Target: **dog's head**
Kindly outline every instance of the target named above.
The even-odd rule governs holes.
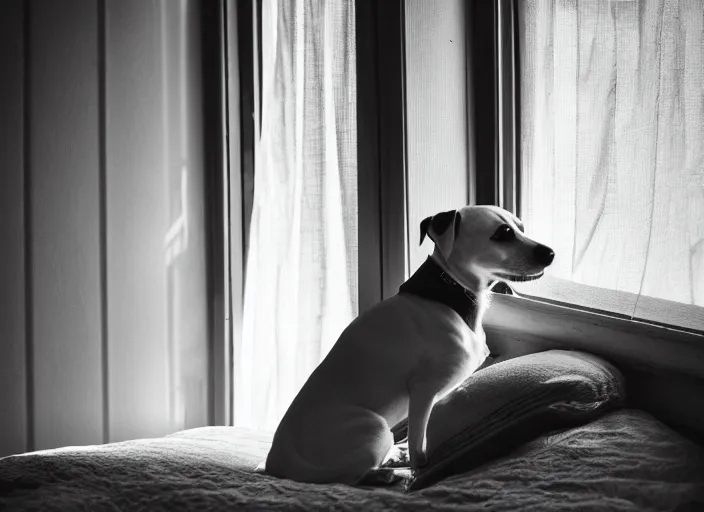
[[[459,280],[470,287],[479,279],[483,281],[527,281],[537,279],[543,275],[543,270],[553,262],[554,252],[548,247],[525,236],[522,222],[514,214],[495,206],[466,206],[460,209],[439,213],[422,221],[420,227],[422,243],[426,235],[435,243],[434,256],[439,257]]]

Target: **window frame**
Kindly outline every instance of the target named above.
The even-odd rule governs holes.
[[[484,320],[484,327],[493,353],[499,354],[499,359],[506,359],[548,348],[566,348],[583,349],[609,358],[615,362],[643,368],[650,372],[662,372],[704,379],[704,333],[681,330],[673,325],[663,325],[636,319],[625,319],[612,312],[591,310],[576,305],[532,296],[494,294],[493,303]],[[492,127],[483,133],[475,128],[473,163],[470,176],[475,188],[476,204],[495,204],[520,215],[520,54],[519,0],[498,0],[483,2],[475,0],[468,12],[468,46],[471,59],[468,68],[468,96],[473,99],[474,109],[470,114],[472,125]],[[495,140],[487,140],[486,133],[493,132]],[[485,48],[487,40],[493,42],[489,51]]]
[[[234,389],[233,364],[241,344],[243,321],[245,274],[253,202],[255,145],[262,113],[254,110],[262,88],[257,75],[261,66],[261,0],[216,0],[204,3],[205,16],[203,26],[204,80],[208,80],[210,95],[203,99],[208,106],[209,121],[205,123],[206,138],[209,142],[210,182],[207,195],[212,198],[208,219],[210,224],[211,294],[212,298],[210,376],[210,425],[234,425]]]
[[[223,77],[223,83],[211,84],[221,111],[228,112],[222,119],[216,119],[215,109],[211,107],[212,131],[217,137],[213,147],[222,142],[224,150],[212,167],[225,167],[225,177],[215,177],[210,191],[216,195],[224,191],[224,196],[213,203],[211,218],[213,225],[212,257],[216,274],[213,279],[214,312],[224,311],[225,319],[213,315],[213,338],[223,342],[214,343],[211,358],[211,417],[215,424],[232,425],[234,384],[231,367],[241,341],[246,261],[253,201],[253,187],[255,168],[255,146],[261,122],[260,80],[262,0],[218,0],[210,6],[210,37],[220,41],[216,52],[209,43],[212,77]],[[359,313],[395,293],[407,277],[409,264],[407,219],[405,85],[405,0],[355,0],[357,83],[358,163],[358,287]],[[229,222],[220,233],[222,222],[218,212],[226,211]],[[227,250],[226,263],[222,263],[223,248]]]
[[[407,217],[405,58],[405,0],[356,0],[358,120],[359,268],[359,312],[394,294],[407,277],[409,266],[409,229]],[[498,204],[520,215],[520,162],[516,150],[520,136],[520,70],[517,14],[519,0],[496,0],[489,2],[475,0],[467,3],[467,50],[469,186],[470,204]],[[652,365],[676,372],[678,367],[691,376],[693,362],[703,360],[690,351],[704,354],[704,335],[681,331],[675,328],[619,318],[613,313],[596,311],[537,297],[494,294],[494,302],[485,320],[485,330],[500,348],[500,357],[510,358],[540,344],[565,347],[582,347],[627,363],[647,358]],[[253,139],[255,131],[253,99],[257,92],[255,55],[261,50],[253,46],[260,2],[256,0],[237,2],[226,0],[228,10],[236,10],[239,17],[229,47],[239,53],[239,62],[231,65],[230,69],[238,69],[239,90],[230,89],[230,110],[239,95],[240,123],[229,120],[230,142],[241,136],[241,147],[230,151],[230,208],[242,209],[242,226],[230,226],[230,245],[235,248],[242,239],[242,256],[231,256],[230,276],[234,293],[242,287],[248,213],[251,209],[251,190],[247,191],[246,180],[253,179]],[[529,328],[525,316],[537,311],[556,325]],[[241,298],[235,293],[228,308],[232,323],[241,307]],[[636,343],[629,337],[625,345],[615,348],[629,331],[645,338],[645,343]],[[499,95],[499,72],[512,74],[513,78]],[[500,177],[499,169],[503,162],[513,175]],[[704,379],[704,361],[696,374]],[[231,324],[231,336],[238,332],[237,325]],[[579,337],[571,332],[581,325]],[[500,100],[510,108],[500,108]],[[507,144],[496,144],[501,137]],[[516,340],[531,340],[526,345]]]
[[[407,212],[405,58],[405,0],[355,0],[357,53],[359,244],[359,313],[395,292],[407,277],[410,256]],[[524,296],[496,294],[484,320],[488,343],[500,361],[532,352],[557,348],[580,349],[607,357],[628,373],[630,394],[677,424],[699,425],[704,419],[704,414],[690,405],[704,390],[704,336],[635,321]],[[216,365],[214,405],[216,424],[232,424],[232,388],[231,369],[234,343],[240,335],[247,231],[252,199],[248,180],[253,180],[257,112],[253,112],[259,85],[256,74],[260,49],[259,26],[261,0],[224,0],[229,11],[236,11],[238,20],[227,31],[237,35],[227,40],[229,117],[225,132],[228,148],[230,221],[227,244],[231,247],[229,263],[229,301],[225,310],[229,339],[220,347],[216,345],[212,360]],[[518,0],[466,1],[468,154],[468,196],[470,204],[504,204],[520,215],[520,180],[499,182],[499,146],[495,144],[500,130],[511,126],[498,121],[497,74],[501,63],[516,74],[512,84],[520,83],[518,41],[516,31],[499,46],[496,39],[500,27],[516,28]],[[502,118],[514,119],[514,145],[519,139],[520,90],[513,88],[513,115],[502,109]],[[514,177],[519,175],[520,159],[514,159]],[[495,58],[500,51],[504,59]],[[238,105],[239,114],[231,106]]]
[[[209,349],[208,372],[208,425],[231,425],[231,383],[232,325],[232,289],[231,256],[239,252],[230,250],[238,240],[228,225],[232,197],[230,189],[233,180],[228,135],[230,129],[239,129],[238,125],[230,126],[230,74],[237,71],[229,61],[231,47],[228,38],[231,29],[228,16],[230,7],[226,0],[219,0],[212,2],[204,2],[201,7],[201,35],[204,138],[207,142],[204,147],[206,209],[206,238],[208,269],[207,281],[208,297],[208,341]]]
[[[519,0],[496,0],[485,2],[475,0],[469,3],[466,11],[468,71],[467,75],[470,135],[470,203],[498,205],[520,216],[520,184],[517,178],[520,174],[520,161],[517,156],[520,122],[520,91],[517,85],[520,79],[519,41],[514,29]]]
[[[397,293],[399,287],[408,277],[410,255],[408,249],[408,201],[406,141],[405,52],[405,0],[355,0],[357,81],[358,191],[359,202],[358,215],[359,314],[380,301]]]

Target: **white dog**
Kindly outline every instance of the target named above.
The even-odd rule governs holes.
[[[480,366],[488,354],[481,318],[488,307],[488,289],[496,280],[523,281],[539,278],[555,256],[551,249],[526,237],[520,220],[508,211],[494,206],[467,206],[427,218],[420,224],[421,244],[426,234],[435,242],[434,252],[393,297],[376,304],[353,321],[342,334],[327,356],[311,375],[294,400],[277,428],[265,467],[269,475],[305,482],[355,484],[384,461],[394,445],[391,428],[408,416],[408,449],[412,468],[423,466],[426,460],[425,443],[426,428],[433,404],[463,381]]]

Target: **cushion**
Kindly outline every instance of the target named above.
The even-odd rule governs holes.
[[[458,387],[435,404],[431,413],[427,430],[427,464],[417,472],[408,486],[409,490],[423,488],[447,476],[471,470],[549,431],[582,425],[623,404],[625,400],[625,383],[622,375],[615,367],[600,357],[582,352],[563,350],[552,350],[532,354],[493,364],[473,374]]]

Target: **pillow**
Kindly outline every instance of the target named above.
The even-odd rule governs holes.
[[[623,376],[616,368],[598,356],[580,352],[563,350],[551,350],[523,356],[493,364],[473,374],[460,386],[437,402],[432,410],[427,429],[427,465],[418,470],[406,489],[410,490],[421,489],[445,477],[473,469],[549,431],[582,425],[625,402],[625,386]]]

